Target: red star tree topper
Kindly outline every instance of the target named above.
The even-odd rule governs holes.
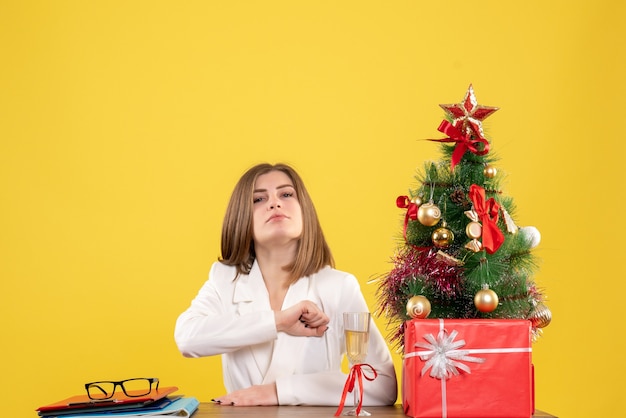
[[[444,109],[453,119],[452,124],[464,134],[473,134],[479,138],[484,138],[482,126],[482,121],[499,109],[494,107],[479,105],[471,83],[462,102],[455,104],[440,104],[440,107]]]

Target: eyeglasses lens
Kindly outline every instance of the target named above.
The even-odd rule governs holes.
[[[137,379],[130,379],[123,382],[123,388],[125,392],[128,396],[142,396],[151,393],[151,383],[149,379],[139,378]]]
[[[114,382],[96,382],[91,384],[87,388],[88,394],[90,399],[98,400],[101,399],[107,399],[113,396],[114,391],[116,386]]]

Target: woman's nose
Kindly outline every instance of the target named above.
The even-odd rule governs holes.
[[[280,202],[275,196],[274,198],[270,198],[269,203],[269,209],[273,209],[279,207],[280,207]]]

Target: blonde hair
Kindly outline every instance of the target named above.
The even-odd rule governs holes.
[[[238,274],[249,274],[255,258],[255,252],[253,236],[253,193],[256,181],[259,176],[274,171],[284,172],[292,181],[302,211],[303,227],[295,259],[293,263],[282,268],[290,272],[291,284],[301,278],[315,273],[326,266],[334,267],[334,259],[325,238],[312,200],[301,178],[293,168],[283,163],[273,164],[264,163],[254,166],[244,173],[236,185],[231,196],[223,222],[221,241],[221,256],[219,261],[226,265],[235,266]]]

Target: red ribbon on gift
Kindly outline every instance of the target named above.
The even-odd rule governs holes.
[[[486,249],[487,253],[492,254],[497,251],[504,241],[504,235],[497,225],[498,217],[500,206],[493,198],[485,199],[485,189],[475,184],[470,185],[469,197],[474,206],[474,210],[478,215],[482,224],[482,246]]]
[[[416,203],[411,202],[408,196],[399,196],[396,201],[397,208],[406,208],[407,210],[404,222],[403,235],[406,242],[406,233],[409,219],[413,220],[417,220],[418,206]]]
[[[357,417],[361,413],[363,398],[363,378],[372,381],[377,377],[377,372],[370,364],[354,364],[351,369],[344,387],[340,403],[337,410],[333,416],[339,416],[343,410],[347,393],[351,393],[354,389],[355,383],[358,382],[359,392],[359,400],[356,406],[356,413]],[[368,367],[373,374],[373,378],[368,376],[363,372],[363,367]]]
[[[477,155],[486,155],[489,151],[489,142],[484,138],[480,136],[477,139],[470,134],[464,134],[455,126],[446,120],[443,120],[438,128],[439,131],[447,135],[449,138],[437,139],[429,139],[432,141],[449,143],[447,142],[455,142],[456,144],[455,148],[451,157],[451,170],[459,163],[464,154],[468,150]],[[482,150],[478,146],[478,144],[483,144]]]

